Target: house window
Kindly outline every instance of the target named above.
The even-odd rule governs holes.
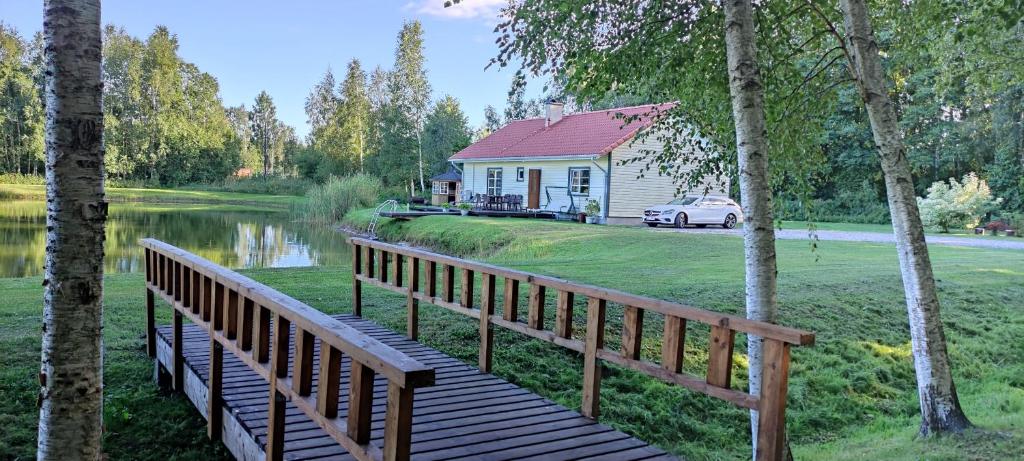
[[[440,181],[433,181],[432,184],[432,194],[436,194],[435,195],[440,193]]]
[[[502,187],[502,168],[487,168],[487,195],[496,196],[501,195]]]
[[[439,181],[439,194],[444,195],[448,195],[449,193],[449,182],[445,181],[441,181],[440,183]]]
[[[574,195],[589,195],[590,189],[590,167],[585,168],[569,168],[569,186],[570,192]]]
[[[525,171],[524,167],[517,167],[516,177],[516,181],[519,182],[524,182],[525,178]]]

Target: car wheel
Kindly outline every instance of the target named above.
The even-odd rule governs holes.
[[[683,228],[687,223],[688,219],[685,213],[680,213],[676,216],[674,224],[676,228]]]
[[[647,226],[652,227],[652,228],[657,227],[658,224],[656,223],[647,223],[646,222]]]
[[[733,229],[736,225],[737,219],[735,215],[730,213],[726,217],[723,223],[723,228],[729,229]]]

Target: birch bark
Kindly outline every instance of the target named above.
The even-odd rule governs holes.
[[[38,432],[37,458],[41,460],[95,460],[101,458],[102,408],[102,313],[104,230],[107,208],[104,198],[100,0],[45,0],[44,5],[44,27],[46,70],[46,126],[45,131],[47,206],[47,248],[44,281],[44,309],[40,382],[40,416]]]
[[[940,306],[904,143],[897,116],[887,91],[888,84],[883,72],[878,46],[873,33],[865,0],[841,0],[846,34],[846,45],[851,54],[850,68],[866,107],[879,155],[884,176],[908,311],[911,340],[922,418],[921,435],[946,432],[959,432],[971,425],[961,409],[953,381],[940,312]]]
[[[727,0],[723,2],[725,17],[725,35],[732,110],[735,125],[741,199],[745,220],[744,227],[745,283],[747,318],[774,323],[777,318],[776,256],[771,191],[768,178],[768,158],[763,100],[763,89],[757,57],[755,30],[751,0]],[[760,396],[762,372],[763,342],[761,337],[748,336],[749,378],[749,393]],[[752,457],[756,460],[758,421],[757,411],[751,410]]]

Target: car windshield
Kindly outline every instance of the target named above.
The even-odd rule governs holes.
[[[694,203],[699,200],[699,197],[686,196],[688,197],[683,197],[675,199],[668,203],[668,205],[690,205]]]

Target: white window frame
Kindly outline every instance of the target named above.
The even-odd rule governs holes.
[[[439,194],[442,195],[448,195],[449,193],[449,182],[447,181],[440,181],[439,184]]]
[[[568,170],[568,185],[570,193],[575,196],[589,196],[591,188],[591,171],[590,167],[570,167]],[[574,173],[586,171],[586,180],[584,185],[583,175],[578,176],[579,181],[575,181]]]
[[[436,195],[440,194],[440,181],[432,181],[432,194]]]
[[[525,180],[525,167],[517,167],[516,174],[516,181],[519,182],[524,182]]]
[[[490,196],[497,196],[501,195],[502,189],[503,167],[490,167],[486,169],[486,194]]]

